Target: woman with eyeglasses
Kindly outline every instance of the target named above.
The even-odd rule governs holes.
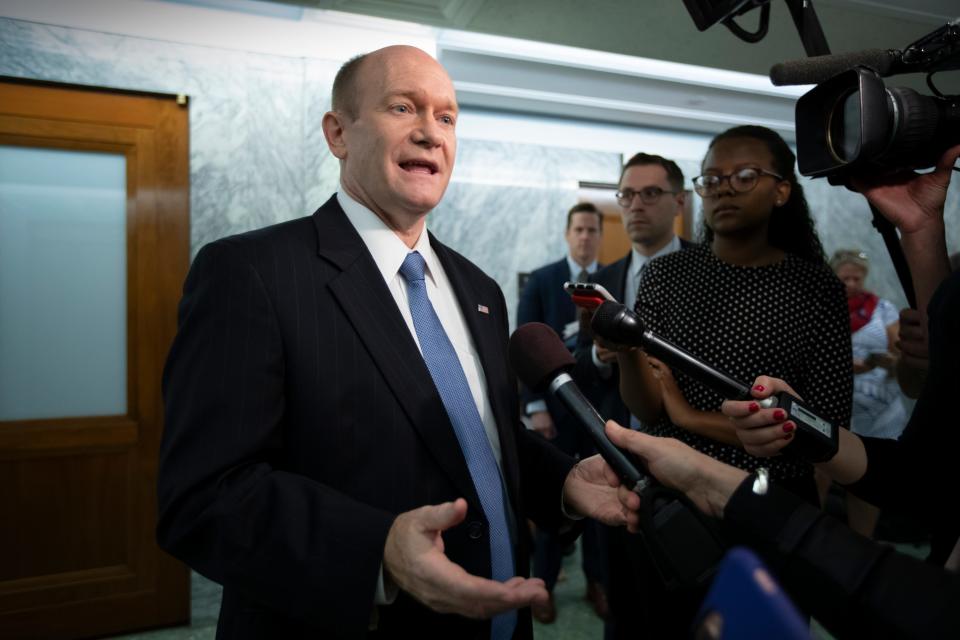
[[[693,187],[703,199],[704,228],[702,244],[649,262],[641,277],[635,309],[649,329],[737,379],[751,382],[762,372],[777,371],[779,377],[798,382],[802,395],[820,415],[839,424],[848,424],[851,399],[850,339],[845,291],[826,263],[803,192],[794,172],[795,155],[777,133],[759,126],[741,126],[728,130],[712,139]],[[770,479],[812,503],[819,504],[811,463],[788,457],[762,460],[745,453],[729,420],[719,412],[724,398],[679,371],[673,372],[640,350],[618,350],[621,396],[648,434],[675,438],[718,460],[750,472],[761,466],[768,467]],[[652,637],[682,637],[694,615],[700,593],[670,594],[650,583],[651,611],[657,612],[645,627]],[[795,425],[787,421],[782,428],[784,441],[793,438]]]

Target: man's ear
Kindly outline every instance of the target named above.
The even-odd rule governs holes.
[[[344,125],[346,116],[342,113],[334,111],[327,111],[322,118],[322,127],[324,135],[331,153],[340,160],[346,159],[347,152],[344,137],[345,128]]]
[[[681,215],[684,211],[686,199],[686,191],[680,191],[676,196],[676,201],[678,206],[677,215]]]

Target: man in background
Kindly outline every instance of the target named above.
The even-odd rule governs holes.
[[[598,268],[597,260],[602,234],[602,214],[593,203],[582,202],[572,206],[567,215],[565,237],[569,251],[564,258],[539,268],[532,272],[521,294],[517,316],[518,326],[530,322],[542,322],[552,327],[573,352],[576,344],[579,326],[577,309],[562,286],[567,281],[586,281]],[[569,455],[585,458],[595,452],[589,438],[561,404],[550,396],[524,389],[521,397],[522,407],[532,429],[551,441]],[[556,609],[552,594],[562,565],[563,549],[557,536],[551,532],[538,529],[535,538],[533,575],[543,579],[550,598],[544,603],[533,603],[533,616],[542,623],[552,623],[556,617]],[[606,560],[602,549],[601,524],[589,522],[584,525],[582,556],[582,565],[587,582],[586,598],[590,601],[598,615],[605,617],[607,613],[604,578]]]
[[[604,286],[616,299],[632,309],[635,304],[641,273],[648,261],[692,244],[675,235],[674,227],[677,217],[683,214],[685,202],[684,175],[675,162],[658,155],[638,153],[627,161],[622,170],[616,195],[624,227],[631,242],[631,251],[619,260],[599,270],[589,280]],[[643,561],[647,554],[635,553],[642,540],[623,529],[607,529],[607,579],[610,614],[607,620],[607,638],[641,637],[643,630],[634,629],[631,620],[637,606],[642,606],[643,600],[636,576],[638,571],[656,570]],[[619,394],[619,380],[615,352],[600,347],[585,330],[578,339],[575,377],[604,418],[616,420],[619,424],[639,427],[639,423],[630,413]]]

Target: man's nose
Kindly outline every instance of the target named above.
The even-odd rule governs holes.
[[[421,117],[414,132],[414,142],[421,145],[429,147],[439,146],[444,138],[439,124],[431,117]]]

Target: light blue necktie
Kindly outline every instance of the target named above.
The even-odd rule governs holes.
[[[457,355],[427,295],[424,273],[425,261],[418,252],[411,252],[406,256],[399,273],[407,281],[408,301],[423,357],[455,431],[488,523],[493,580],[504,582],[515,576],[512,546],[506,518],[503,488],[498,466],[477,407]],[[492,640],[507,640],[512,637],[517,618],[517,611],[513,610],[493,617],[491,635]]]

